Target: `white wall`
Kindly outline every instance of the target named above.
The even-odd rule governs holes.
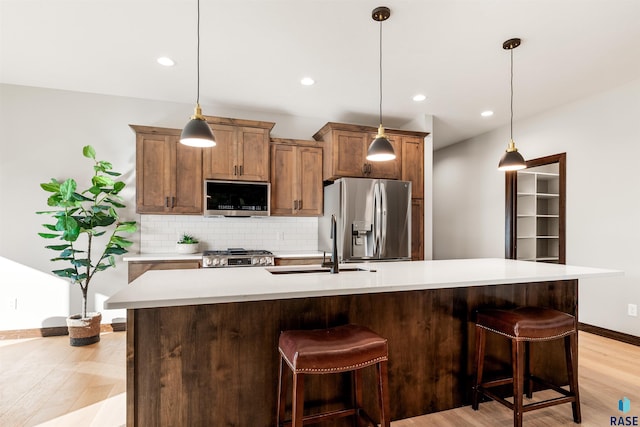
[[[46,209],[46,194],[38,185],[53,178],[63,179],[68,170],[77,181],[89,179],[92,163],[82,156],[81,148],[88,144],[95,146],[98,159],[112,162],[115,170],[121,172],[128,186],[123,193],[127,206],[122,219],[132,219],[152,228],[156,216],[142,216],[135,214],[135,135],[128,124],[178,128],[183,127],[192,112],[193,105],[172,103],[0,84],[0,267],[0,330],[37,328],[45,326],[63,326],[65,317],[80,310],[80,292],[49,273],[62,265],[48,261],[55,253],[43,248],[48,243],[37,235],[45,218],[35,215],[36,211]],[[270,229],[255,227],[256,218],[240,224],[235,220],[214,219],[205,223],[200,216],[166,216],[160,223],[176,221],[171,236],[160,236],[157,244],[142,241],[150,249],[160,251],[170,247],[178,228],[203,233],[207,247],[216,248],[261,242],[266,249],[290,251],[295,247],[301,250],[316,248],[317,234],[314,225],[318,219],[271,218],[267,220]],[[312,118],[225,108],[213,108],[203,105],[203,113],[210,115],[276,122],[270,136],[311,140],[313,134],[328,121],[341,121],[336,117]],[[102,310],[102,302],[127,284],[126,263],[118,262],[117,267],[95,276],[90,289],[89,309],[102,311],[104,323],[125,317],[125,310]],[[217,228],[232,224],[235,230],[253,229],[255,233],[237,233],[237,240],[232,240]],[[432,118],[424,116],[415,121],[420,126],[411,130],[426,130]],[[130,252],[139,252],[141,239],[139,231],[134,237],[136,244]],[[395,123],[398,128],[412,129]],[[270,236],[275,240],[267,246]],[[278,230],[284,239],[278,240]],[[13,305],[17,298],[17,310]]]
[[[640,177],[637,166],[640,155],[640,142],[638,136],[638,119],[640,115],[640,79],[620,87],[525,120],[514,122],[514,137],[517,146],[525,158],[535,158],[563,152],[567,152],[567,264],[620,269],[626,273],[623,278],[587,279],[580,281],[579,319],[583,322],[640,337],[640,318],[627,316],[627,303],[640,304],[640,250],[637,243],[640,239]],[[434,258],[504,257],[504,174],[497,171],[497,163],[508,142],[509,128],[503,128],[434,152],[434,190]]]

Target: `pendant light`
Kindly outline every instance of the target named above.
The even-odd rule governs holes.
[[[388,161],[396,158],[393,147],[390,142],[386,137],[382,123],[382,22],[387,20],[390,16],[390,9],[382,6],[375,8],[372,12],[372,20],[380,22],[379,61],[379,126],[377,135],[369,147],[366,158],[370,161]]]
[[[511,110],[510,115],[510,141],[507,150],[500,160],[498,169],[502,171],[517,171],[526,168],[526,163],[524,159],[517,149],[513,137],[513,49],[517,48],[521,43],[521,39],[517,38],[507,40],[503,44],[503,49],[510,51],[511,61],[511,89],[510,106]]]
[[[194,114],[183,129],[180,138],[180,142],[185,145],[196,147],[212,147],[216,145],[212,130],[202,114],[201,108],[199,102],[200,74],[200,1],[197,0],[197,95],[196,106],[194,110]]]

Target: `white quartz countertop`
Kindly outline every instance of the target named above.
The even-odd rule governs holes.
[[[499,259],[461,259],[455,260],[389,262],[354,264],[373,271],[346,271],[338,274],[320,273],[286,274],[272,274],[264,267],[212,268],[205,269],[148,271],[106,301],[104,307],[108,309],[131,308],[145,308],[283,299],[326,296],[479,286],[486,285],[574,279],[623,275],[622,271],[595,268]],[[269,267],[269,269],[279,269],[306,268],[302,266],[288,267]]]

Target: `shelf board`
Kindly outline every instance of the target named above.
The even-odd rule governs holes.
[[[555,193],[535,193],[536,197],[543,199],[559,198],[559,194]]]
[[[517,239],[557,239],[560,237],[558,236],[541,236],[533,235],[531,236],[517,236]]]

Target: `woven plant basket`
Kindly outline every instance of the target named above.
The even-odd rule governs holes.
[[[88,318],[82,318],[81,314],[74,315],[67,318],[67,323],[71,346],[82,346],[100,342],[101,313],[87,313]]]

